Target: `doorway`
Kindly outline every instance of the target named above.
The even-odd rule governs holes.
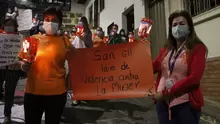
[[[161,48],[165,46],[164,45],[166,41],[166,26],[164,6],[164,0],[145,0],[146,16],[147,17],[148,17],[153,20],[153,25],[150,34],[149,39],[151,43],[151,50],[153,59],[158,55]]]
[[[127,33],[135,31],[134,30],[134,9],[133,7],[127,15],[126,14],[127,22]]]
[[[124,29],[127,33],[132,31],[133,33],[134,29],[134,5],[131,5],[130,7],[125,10],[122,14],[122,29]]]

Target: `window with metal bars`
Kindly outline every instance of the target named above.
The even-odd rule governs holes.
[[[220,0],[183,0],[184,9],[188,10],[191,14],[193,16],[195,16],[207,11],[212,9],[220,5]]]

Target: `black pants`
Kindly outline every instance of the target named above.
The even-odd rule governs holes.
[[[200,116],[201,112],[196,110],[192,108],[189,102],[184,103],[177,105],[173,107],[171,107],[171,120],[169,120],[169,116],[168,107],[167,103],[166,103],[163,101],[157,101],[156,107],[158,118],[160,124],[199,124]]]
[[[3,91],[3,84],[5,80],[6,76],[7,69],[0,69],[0,95],[2,95]]]
[[[45,113],[45,124],[59,124],[60,122],[61,116],[66,103],[67,98],[66,93],[59,95],[44,96],[42,95],[36,95],[25,93],[24,100],[25,119],[25,123],[28,124],[41,124],[41,119],[44,111]]]
[[[5,99],[4,114],[5,116],[10,117],[11,115],[11,109],[14,103],[14,97],[17,84],[20,77],[21,71],[19,70],[7,70],[7,73],[5,81]]]

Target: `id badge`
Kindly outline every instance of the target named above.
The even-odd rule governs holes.
[[[166,88],[169,89],[174,85],[174,84],[173,80],[169,78],[169,79],[166,80]]]

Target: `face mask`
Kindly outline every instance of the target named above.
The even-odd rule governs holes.
[[[99,35],[100,33],[100,31],[96,31],[96,34]]]
[[[40,26],[39,28],[40,32],[44,32],[45,31],[43,27],[44,26]]]
[[[130,34],[128,37],[131,38],[133,38],[133,35]]]
[[[16,29],[12,26],[5,26],[4,29],[5,32],[14,32],[15,30]]]
[[[116,34],[113,30],[111,33],[112,36]]]
[[[57,34],[58,29],[59,31],[58,23],[50,22],[44,22],[43,25],[43,27],[47,35],[53,35]]]
[[[182,37],[187,37],[190,32],[188,26],[186,25],[178,25],[174,27],[172,27],[172,34],[175,39],[184,38]]]
[[[82,27],[83,26],[83,22],[79,21],[77,25],[78,26]]]
[[[74,32],[75,32],[78,30],[76,29],[71,30]]]
[[[116,29],[112,29],[113,32],[117,33],[117,30]]]

